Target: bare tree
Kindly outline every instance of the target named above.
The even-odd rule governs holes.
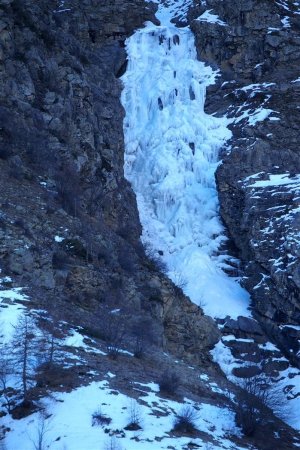
[[[87,216],[85,218],[84,225],[82,224],[81,230],[81,234],[84,240],[86,249],[86,260],[87,262],[96,260],[97,250],[97,242],[95,238],[95,225],[94,225],[92,220]]]
[[[32,441],[33,447],[34,450],[45,450],[49,448],[49,443],[47,437],[48,432],[49,434],[49,422],[45,412],[43,411],[39,414],[38,423],[36,429],[35,437],[29,439]]]
[[[13,350],[12,359],[16,366],[16,370],[20,377],[22,392],[24,400],[27,398],[30,378],[32,377],[34,371],[35,361],[35,344],[34,323],[32,318],[25,314],[19,318],[19,319],[15,329],[12,341]]]
[[[43,333],[42,337],[41,348],[43,351],[43,359],[45,364],[50,368],[54,365],[57,360],[57,356],[59,347],[59,340],[61,336],[61,331],[60,333],[58,322],[53,316],[44,321],[43,326]]]

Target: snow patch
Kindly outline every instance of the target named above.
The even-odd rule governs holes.
[[[217,15],[211,13],[212,10],[206,10],[203,14],[196,19],[197,20],[201,22],[206,22],[216,24],[223,26],[228,26],[225,22],[220,19]]]

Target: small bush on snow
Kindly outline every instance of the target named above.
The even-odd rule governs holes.
[[[129,411],[128,421],[128,425],[124,428],[126,429],[124,430],[137,431],[142,429],[142,419],[141,410],[139,405],[136,400],[133,399],[130,404]]]
[[[176,415],[173,422],[173,431],[180,432],[186,434],[193,434],[197,429],[196,425],[196,421],[199,419],[199,415],[197,411],[191,406],[187,405],[182,407]]]
[[[103,413],[100,407],[92,414],[92,426],[103,426],[108,425],[111,423],[112,419],[108,416]]]

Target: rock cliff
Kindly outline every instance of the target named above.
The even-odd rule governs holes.
[[[26,287],[35,309],[45,308],[58,317],[91,329],[101,329],[106,312],[113,308],[121,308],[130,328],[131,317],[149,319],[154,330],[156,344],[179,355],[200,360],[204,349],[211,347],[218,337],[217,327],[212,322],[160,273],[153,254],[150,259],[146,256],[139,239],[141,231],[134,194],[123,175],[123,110],[119,100],[122,87],[120,77],[126,68],[126,56],[124,45],[125,38],[148,19],[155,21],[153,5],[145,4],[142,0],[98,2],[92,0],[76,1],[45,1],[1,0],[0,5],[0,189],[1,193],[0,220],[0,265],[3,275],[11,276],[17,286]]]
[[[238,250],[244,273],[244,284],[251,293],[255,315],[267,331],[296,364],[299,347],[299,335],[293,326],[300,324],[299,269],[299,174],[300,165],[298,139],[300,121],[299,110],[300,83],[299,76],[300,42],[299,35],[300,19],[298,3],[290,1],[255,1],[231,0],[224,2],[208,0],[204,2],[195,2],[189,17],[195,35],[199,57],[222,71],[218,83],[209,90],[207,106],[208,111],[227,115],[231,122],[232,138],[222,155],[222,162],[216,174],[220,201],[221,215]],[[208,10],[210,15],[210,21],[205,14]]]

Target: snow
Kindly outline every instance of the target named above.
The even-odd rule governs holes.
[[[203,381],[208,381],[209,379],[209,378],[207,374],[202,374],[198,377]]]
[[[213,359],[220,367],[226,376],[230,381],[234,381],[234,378],[232,374],[232,370],[237,367],[240,367],[240,364],[236,361],[231,352],[229,348],[224,344],[223,340],[220,340],[215,346],[213,350],[211,352]]]
[[[189,9],[193,2],[192,0],[167,0],[163,3],[158,0],[154,2],[159,4],[158,9],[156,16],[161,23],[166,25],[171,24],[171,20],[175,18],[175,17],[183,21],[185,21],[187,13]]]
[[[60,236],[56,235],[54,239],[56,241],[54,242],[61,243],[64,239],[66,239]]]
[[[223,227],[219,217],[219,207],[214,175],[218,164],[218,150],[232,135],[227,127],[229,120],[208,115],[204,112],[205,92],[208,85],[214,83],[217,73],[197,59],[193,36],[189,28],[177,28],[170,24],[170,14],[163,15],[161,10],[158,17],[167,24],[159,27],[149,23],[127,40],[128,68],[123,78],[124,86],[122,102],[126,112],[124,128],[126,150],[124,171],[136,194],[143,231],[142,241],[152,248],[155,255],[162,254],[161,258],[167,267],[169,277],[180,285],[193,302],[204,307],[205,312],[215,317],[225,317],[229,311],[234,318],[240,315],[248,316],[249,294],[241,288],[237,279],[229,278],[222,270],[227,264],[226,256],[218,253],[221,245],[225,240]]]
[[[264,83],[258,83],[247,85],[243,87],[238,89],[239,90],[246,92],[250,90],[254,92],[261,92],[267,88],[271,86],[275,86],[276,84],[272,82],[266,82]],[[261,65],[261,64],[258,65],[254,67],[257,67]]]
[[[6,276],[0,279],[0,287],[1,285],[1,284],[6,283],[10,283],[12,282],[12,278],[8,276]]]
[[[88,339],[92,344],[93,340],[83,335],[76,330],[72,329],[74,330],[70,330],[70,335],[65,338],[62,343],[64,345],[69,347],[80,348],[88,352],[96,353],[102,355],[106,355],[108,354],[104,352],[99,349],[98,349],[93,346],[89,345],[84,342],[84,339]],[[121,351],[124,353],[127,351]]]
[[[216,15],[211,13],[212,10],[206,10],[203,14],[196,19],[197,20],[202,22],[206,22],[216,24],[223,26],[227,26],[227,24],[223,21]]]
[[[286,397],[287,400],[283,420],[291,426],[300,431],[300,419],[298,414],[300,407],[300,399],[299,395],[300,389],[300,373],[299,369],[289,367],[288,369],[279,372],[279,376],[275,379],[273,376],[274,388],[278,392],[282,392],[282,398]],[[238,367],[249,366],[249,363],[243,362],[234,358],[229,348],[223,343],[227,340],[223,338],[218,342],[211,352],[214,361],[219,364],[220,367],[228,379],[236,384],[240,384],[240,379],[236,377],[232,374],[233,369]],[[268,342],[265,344],[260,344],[259,349],[271,351],[281,356],[280,350],[273,344]],[[281,357],[279,358],[273,357],[273,361],[286,361],[286,359]],[[280,415],[281,411],[275,411],[273,412]],[[278,405],[282,410],[282,405]]]
[[[287,16],[286,16],[282,19],[281,20],[282,25],[283,23],[283,28],[290,28],[291,26],[289,20],[291,19]]]
[[[290,328],[291,328],[297,331],[300,331],[300,326],[287,324],[288,325],[283,325],[282,328],[287,328],[285,327]]]
[[[284,0],[278,0],[280,1],[275,1],[276,4],[281,7],[285,9],[285,10],[290,12],[290,10],[288,6],[288,2]]]
[[[64,345],[74,347],[79,347],[83,348],[87,347],[85,343],[84,342],[84,336],[79,333],[78,331],[72,330],[72,334],[67,337],[64,341]]]
[[[280,28],[273,27],[269,27],[268,30],[268,34],[273,34],[271,33],[276,32],[280,31]]]
[[[171,448],[177,450],[181,449],[191,441],[190,437],[169,437],[168,432],[172,429],[174,414],[180,410],[183,404],[178,402],[160,398],[152,388],[154,383],[144,384],[148,391],[141,394],[142,405],[115,390],[113,396],[107,380],[99,382],[94,382],[89,385],[78,388],[69,393],[56,393],[50,398],[45,399],[41,402],[50,418],[45,421],[45,440],[52,450],[82,450],[84,442],[84,448],[91,450],[101,450],[110,439],[110,435],[115,434],[116,440],[124,450],[155,450]],[[199,414],[196,423],[199,430],[211,434],[213,428],[214,449],[241,449],[227,438],[228,433],[240,436],[240,431],[235,427],[234,413],[228,409],[219,407],[205,403],[195,403],[188,399],[184,399],[184,404],[188,404],[197,409]],[[15,450],[19,448],[26,450],[32,450],[32,443],[36,438],[40,417],[38,413],[14,422],[9,416],[3,417],[3,425],[11,428],[11,432],[7,434],[6,445],[7,450]],[[130,420],[130,407],[135,404],[141,419],[143,429],[137,432],[123,430]],[[106,433],[101,426],[92,426],[92,414],[101,408],[101,412],[112,419],[111,423],[104,428],[110,428],[110,433]],[[196,445],[204,445],[201,438],[191,440]]]
[[[5,344],[9,343],[15,330],[17,323],[25,308],[22,304],[18,303],[21,301],[23,302],[28,301],[28,297],[22,292],[22,288],[11,288],[13,289],[0,290],[0,327],[1,325],[0,339],[1,343]],[[10,280],[11,281],[10,277],[6,277],[1,280],[2,282],[6,279],[6,281]]]
[[[270,174],[268,175],[269,179],[267,180],[258,180],[253,183],[254,184],[248,185],[248,187],[261,188],[273,186],[284,186],[295,185],[300,187],[300,175],[294,176],[296,177],[291,178],[289,174],[286,173],[282,174]]]
[[[238,114],[241,110],[242,114],[232,119],[230,119],[230,121],[236,124],[240,122],[245,119],[247,119],[248,123],[250,126],[254,126],[257,122],[262,121],[266,119],[270,116],[271,113],[274,113],[274,110],[266,108],[260,107],[254,110],[249,108],[243,111],[242,111],[244,105],[240,107],[239,108],[237,112]]]
[[[14,288],[12,289],[0,290],[0,300],[3,299],[17,300],[24,301],[28,300],[28,297],[24,294],[22,292],[22,288]]]

